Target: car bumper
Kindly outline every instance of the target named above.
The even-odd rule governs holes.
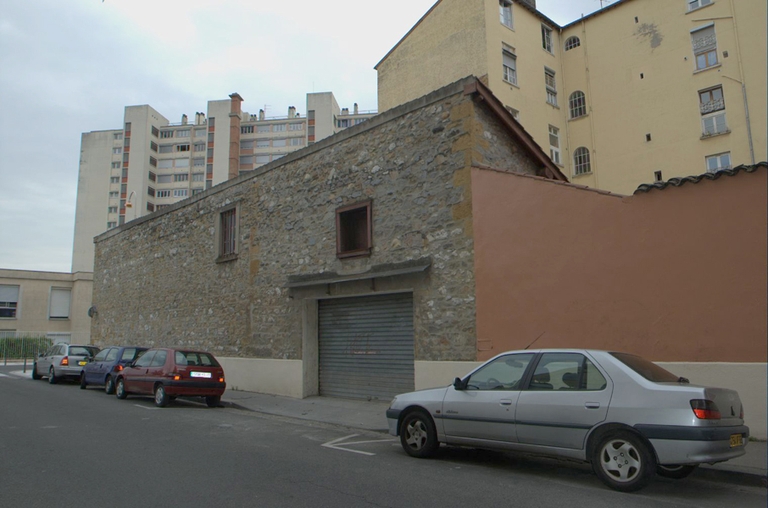
[[[73,366],[55,366],[54,369],[55,375],[60,378],[65,378],[63,377],[72,378],[79,378],[82,371],[83,371],[83,367],[78,365]]]
[[[709,428],[691,427],[657,426],[645,425],[635,427],[648,438],[655,449],[659,464],[694,464],[723,462],[741,456],[745,454],[749,435],[749,428],[745,426],[713,427]],[[731,446],[731,435],[741,434],[743,444],[739,446]]]
[[[390,408],[386,411],[386,415],[388,424],[388,431],[390,435],[397,436],[399,431],[398,426],[399,420],[400,410]]]
[[[173,396],[221,396],[224,392],[226,388],[226,383],[213,382],[207,381],[172,381],[163,383],[167,394]]]

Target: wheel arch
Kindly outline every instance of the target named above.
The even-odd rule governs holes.
[[[602,437],[612,432],[623,431],[631,433],[639,438],[648,448],[656,463],[658,463],[658,455],[652,443],[639,431],[630,425],[615,422],[613,423],[606,423],[598,426],[592,429],[588,436],[585,449],[587,461],[591,461],[595,448]]]
[[[405,417],[414,412],[422,412],[428,416],[432,422],[433,426],[437,431],[437,426],[434,418],[428,409],[423,406],[417,404],[413,404],[401,410],[398,416],[397,427],[397,435],[400,436],[400,430],[403,421]],[[439,438],[439,432],[438,435]]]

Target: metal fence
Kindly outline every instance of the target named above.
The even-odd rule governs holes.
[[[55,343],[64,342],[70,342],[70,336],[67,334],[47,334],[44,332],[4,332],[0,331],[0,360],[4,366],[10,362],[14,363],[23,362],[25,365],[30,360],[34,361],[38,354],[46,350]]]

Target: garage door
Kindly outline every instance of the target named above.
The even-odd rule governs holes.
[[[403,294],[324,300],[319,301],[319,389],[321,395],[343,397],[387,400],[397,394],[414,390],[413,298],[411,293]]]

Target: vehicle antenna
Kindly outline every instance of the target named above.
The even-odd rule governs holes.
[[[544,331],[533,341],[527,346],[523,349],[526,350],[531,346],[542,336],[547,332]]]

